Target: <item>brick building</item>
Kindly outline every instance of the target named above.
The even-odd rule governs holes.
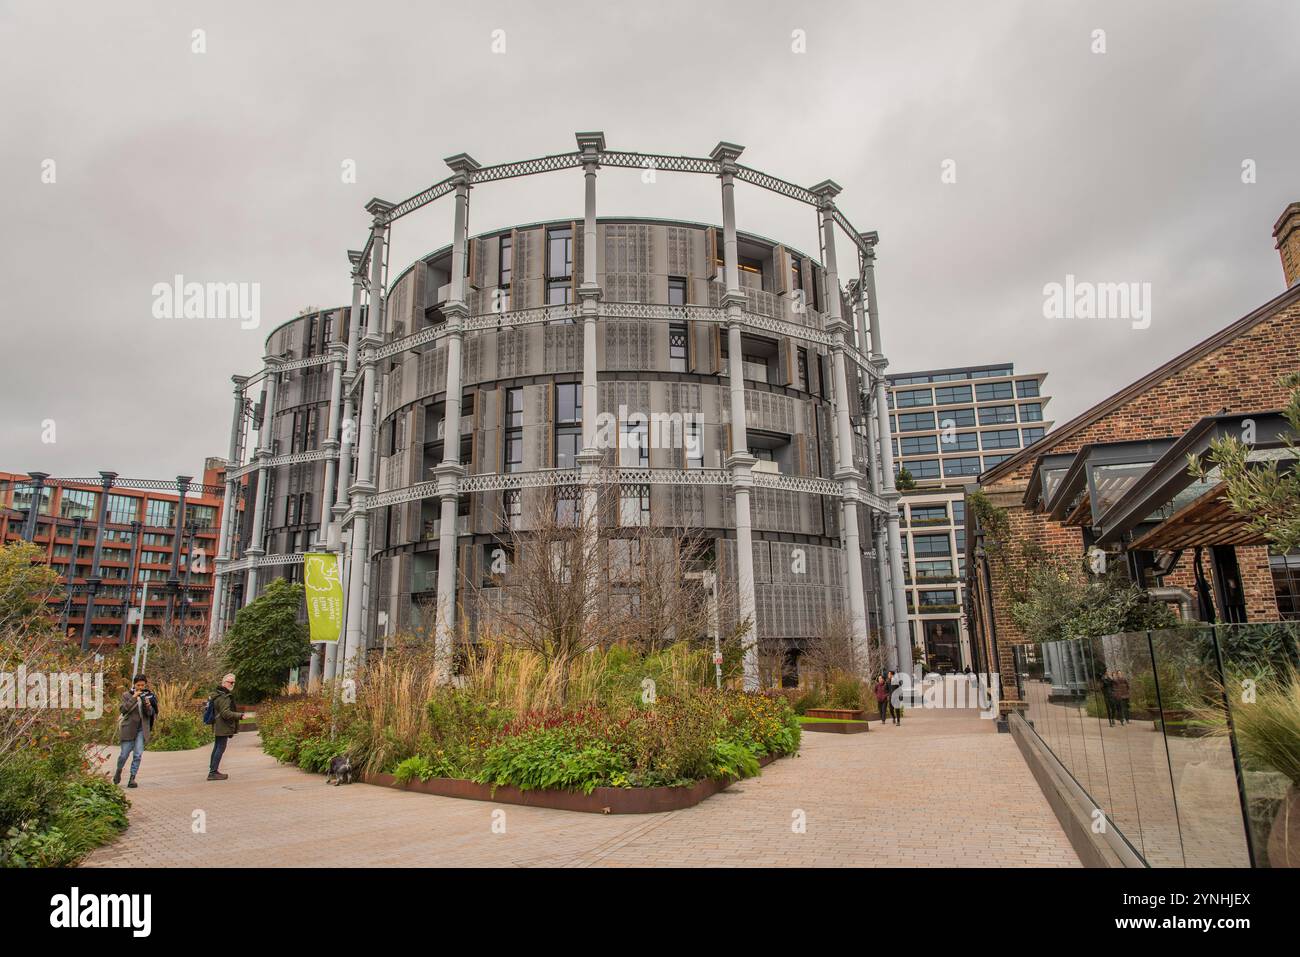
[[[1186,473],[1186,452],[1204,448],[1214,435],[1227,434],[1247,417],[1270,426],[1268,438],[1276,448],[1281,410],[1289,395],[1278,379],[1300,368],[1300,203],[1291,204],[1274,227],[1287,285],[1285,292],[1080,415],[982,475],[977,485],[994,505],[1006,510],[1009,539],[995,558],[987,554],[972,508],[968,507],[967,578],[968,612],[982,656],[1006,676],[1013,672],[1013,645],[1027,641],[1012,619],[1007,591],[1024,542],[1040,547],[1051,558],[1081,562],[1089,549],[1100,548],[1161,598],[1179,603],[1185,616],[1231,621],[1274,621],[1294,612],[1291,588],[1293,556],[1270,556],[1267,547],[1246,534],[1207,536],[1211,510],[1230,525],[1235,520],[1221,498],[1217,482],[1197,483]],[[1015,707],[1015,682],[1003,681],[1004,710]],[[1198,520],[1202,538],[1187,537],[1186,530]],[[1169,493],[1165,498],[1142,497],[1158,487]],[[1149,510],[1151,502],[1161,502],[1158,513]]]
[[[45,562],[59,573],[64,583],[64,597],[49,608],[65,632],[89,648],[107,648],[126,642],[133,626],[127,614],[145,600],[145,632],[155,632],[171,624],[205,634],[210,619],[213,567],[222,512],[226,461],[209,457],[200,480],[187,477],[163,480],[127,479],[105,471],[97,478],[52,478],[45,474],[0,472],[0,543],[11,544],[28,539],[42,550]],[[88,624],[85,609],[94,603]]]

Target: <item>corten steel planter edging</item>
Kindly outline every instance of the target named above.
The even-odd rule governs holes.
[[[615,814],[638,814],[674,811],[693,806],[725,789],[738,779],[732,778],[696,781],[693,785],[680,787],[626,788],[596,787],[590,794],[559,789],[536,789],[522,790],[513,786],[493,786],[462,779],[434,778],[424,781],[414,778],[404,785],[398,784],[392,774],[377,774],[361,778],[363,783],[438,796],[592,813]],[[766,756],[759,761],[761,767],[766,767],[777,758]]]
[[[805,717],[813,717],[843,720],[863,720],[866,712],[862,709],[816,708],[808,708],[805,712]]]
[[[800,723],[802,731],[849,734],[869,732],[870,728],[868,721],[823,721],[817,722]]]

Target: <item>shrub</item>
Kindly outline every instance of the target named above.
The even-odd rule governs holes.
[[[718,778],[743,778],[757,775],[760,770],[758,758],[748,747],[731,740],[717,739],[713,744],[711,759],[711,776]]]
[[[214,736],[213,727],[203,724],[200,715],[185,711],[171,714],[162,713],[157,717],[147,750],[156,751],[172,751],[191,750],[212,743]]]
[[[855,676],[839,675],[833,682],[830,695],[832,706],[836,708],[857,710],[862,708],[862,681]]]
[[[307,624],[297,620],[304,593],[302,585],[279,578],[270,584],[263,593],[236,613],[234,623],[224,637],[221,647],[226,667],[236,675],[241,693],[247,700],[259,701],[282,690],[287,682],[289,669],[307,660],[311,652]]]
[[[396,765],[392,773],[397,783],[404,785],[417,776],[422,781],[427,781],[436,775],[434,766],[424,757],[418,755],[406,759]]]

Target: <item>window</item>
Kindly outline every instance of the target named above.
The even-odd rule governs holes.
[[[701,426],[700,422],[690,421],[685,424],[686,460],[686,468],[691,469],[699,469],[704,467],[702,443]]]
[[[1036,397],[1040,397],[1040,388],[1038,380],[1025,380],[1016,382],[1016,389],[1018,397],[1023,398]]]
[[[919,592],[919,603],[922,608],[939,606],[947,608],[957,605],[956,589],[944,589],[942,590],[923,590]]]
[[[960,408],[962,409],[945,410],[938,414],[941,428],[962,427],[973,427],[976,423],[975,411],[971,408]]]
[[[1041,403],[1025,403],[1020,406],[1020,418],[1022,422],[1043,421],[1042,407]]]
[[[979,409],[979,423],[982,425],[1012,423],[1013,424],[1017,421],[1015,407],[1009,406],[992,406]]]
[[[976,400],[980,402],[1002,400],[1013,398],[1013,385],[1009,382],[1000,382],[998,383],[985,383],[977,384],[975,388]]]
[[[499,255],[498,288],[507,289],[511,286],[512,266],[512,235],[502,235],[499,241]]]
[[[687,327],[683,324],[670,324],[669,329],[669,370],[676,372],[687,372]]]
[[[913,506],[911,510],[911,526],[918,526],[942,524],[948,524],[948,511],[946,505],[939,504],[937,505]]]
[[[187,505],[187,520],[193,521],[199,528],[210,528],[215,527],[217,510],[215,506],[201,505]]]
[[[766,357],[749,354],[742,355],[742,374],[744,379],[768,383],[768,365]]]
[[[503,471],[508,472],[520,471],[523,465],[523,388],[506,389],[505,430],[503,446]]]
[[[935,404],[942,405],[960,403],[967,403],[972,401],[972,391],[969,385],[963,386],[941,387],[935,389]]]
[[[1022,429],[1023,444],[1027,446],[1043,438],[1046,430],[1040,427]]]
[[[933,405],[933,396],[930,389],[902,391],[896,393],[896,403],[898,408],[920,407]]]
[[[572,231],[570,227],[556,227],[547,230],[547,279],[571,278],[573,262],[572,255]]]
[[[791,274],[791,290],[797,292],[803,290],[802,271],[802,264],[799,257],[792,255],[790,256]]]
[[[953,568],[951,560],[916,560],[915,565],[915,577],[918,582],[949,578],[953,575]]]
[[[555,515],[558,525],[577,525],[580,515],[578,489],[570,487],[557,488],[555,500],[556,506]],[[553,544],[563,548],[566,543],[558,542]]]
[[[316,315],[308,317],[305,329],[304,346],[304,357],[309,357],[315,354],[316,327],[317,321]]]
[[[19,483],[14,485],[13,498],[13,506],[15,510],[30,511],[34,486],[30,483]],[[52,488],[47,485],[42,488],[40,506],[37,514],[49,515],[52,501]]]
[[[334,322],[334,313],[330,313],[323,317],[323,332],[322,334],[323,340],[327,345],[333,340]]]
[[[945,534],[935,534],[931,535],[913,535],[913,549],[916,556],[927,556],[934,555],[947,556],[951,555],[951,542],[949,536]]]
[[[934,454],[938,452],[938,441],[936,436],[917,436],[915,437],[904,437],[899,440],[901,455]]]
[[[900,468],[904,466],[915,479],[925,479],[938,478],[940,474],[939,459],[920,459],[918,460],[910,460],[905,463],[895,463],[895,474],[897,475]]]
[[[620,493],[620,525],[626,527],[637,527],[650,525],[650,501],[649,486],[643,485],[628,485],[622,487]]]
[[[157,527],[170,527],[173,523],[176,503],[167,500],[151,499],[147,501],[145,524]]]
[[[978,450],[978,432],[960,432],[940,439],[944,452],[973,451]]]
[[[620,442],[619,465],[625,467],[648,467],[649,457],[648,423],[643,416],[638,416],[638,422],[624,422],[620,424],[621,433]]]
[[[1285,554],[1269,556],[1279,615],[1282,620],[1300,620],[1300,550],[1292,550]]]
[[[641,549],[641,541],[634,539],[609,539],[608,546],[610,579],[619,582],[631,582],[639,579],[642,564]]]
[[[1010,454],[1000,454],[996,455],[988,455],[984,456],[984,470],[990,469],[1012,457]]]
[[[982,446],[985,450],[994,449],[1019,448],[1019,432],[1015,429],[987,431],[981,434]]]
[[[562,383],[556,385],[556,422],[563,424],[581,424],[582,418],[582,387],[580,383]]]
[[[899,432],[931,430],[935,429],[935,415],[931,412],[924,413],[900,413],[897,418]]]
[[[555,436],[555,464],[557,468],[573,468],[576,464],[576,457],[582,446],[581,428],[582,414],[582,386],[578,383],[562,383],[556,385]]]
[[[687,280],[682,277],[670,277],[668,279],[668,304],[672,306],[685,306],[687,303]]]
[[[564,305],[572,302],[573,238],[571,227],[560,227],[547,230],[547,305]]]
[[[980,458],[976,456],[947,459],[944,463],[944,473],[945,477],[978,475],[981,471]]]
[[[64,488],[61,496],[59,513],[60,517],[76,519],[74,518],[94,519],[97,515],[97,503],[99,493],[88,490]]]
[[[965,501],[960,499],[952,501],[953,525],[962,526],[965,524]]]
[[[808,361],[807,350],[801,347],[796,350],[796,386],[801,391],[807,392],[809,384],[808,375]]]
[[[747,450],[751,456],[760,461],[766,461],[771,462],[775,461],[773,449],[765,447],[749,446]]]
[[[505,527],[509,529],[518,527],[520,518],[522,514],[522,506],[521,491],[516,489],[503,492],[502,511]]]

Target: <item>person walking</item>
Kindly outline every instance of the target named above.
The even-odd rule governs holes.
[[[157,712],[157,699],[153,692],[149,690],[147,677],[143,674],[137,674],[132,681],[132,687],[124,692],[120,703],[119,730],[120,751],[112,783],[120,785],[122,773],[127,757],[131,755],[131,764],[127,788],[137,788],[136,779],[144,750],[151,736],[153,725]]]
[[[877,704],[881,724],[885,723],[888,704],[889,692],[883,675],[878,674],[873,687],[873,691]]]
[[[232,673],[224,676],[220,686],[208,699],[213,711],[214,743],[210,759],[208,781],[227,780],[229,775],[220,772],[220,763],[230,739],[237,733],[241,715],[237,710],[233,691],[236,680],[236,676]]]
[[[1121,671],[1115,671],[1113,683],[1113,693],[1121,725],[1127,725],[1129,721],[1129,707],[1131,695],[1131,688],[1128,680]]]
[[[901,683],[895,672],[891,670],[887,674],[886,684],[888,691],[888,703],[893,722],[896,726],[901,724],[901,709],[899,705],[899,696]]]
[[[1114,693],[1114,678],[1108,669],[1101,678],[1101,687],[1109,726],[1114,727],[1117,708]]]

